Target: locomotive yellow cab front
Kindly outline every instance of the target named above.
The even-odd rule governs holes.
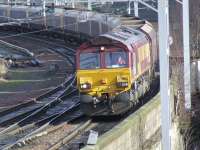
[[[119,94],[119,93],[130,89],[131,88],[130,85],[131,85],[130,80],[130,72],[129,68],[121,68],[119,69],[108,69],[88,70],[78,70],[77,73],[77,82],[79,89],[79,91],[83,94],[87,94],[100,99],[106,95],[108,97],[112,98]]]
[[[126,93],[127,95],[126,91],[130,91],[131,87],[131,69],[129,63],[129,57],[130,53],[122,47],[103,47],[91,47],[80,52],[77,56],[77,83],[80,93],[81,106],[84,111],[90,115],[93,113],[96,115],[96,113],[102,115],[101,111],[105,113],[107,109],[107,113],[114,112],[121,112],[111,104],[115,103],[117,107],[117,102],[121,106],[127,109],[128,106],[130,106],[129,96],[123,97],[124,101],[122,102],[118,99],[120,99],[119,95],[122,93]],[[120,110],[124,110],[121,107]]]

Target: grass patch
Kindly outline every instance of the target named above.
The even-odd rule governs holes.
[[[28,82],[25,81],[16,80],[12,81],[0,81],[0,90],[1,92],[9,90],[12,90],[13,88],[13,90],[17,88],[18,86],[22,86],[24,84]]]
[[[55,74],[50,73],[47,71],[34,71],[36,72],[32,71],[34,72],[24,71],[8,71],[7,75],[7,79],[14,80],[40,80],[53,77]]]
[[[51,78],[44,80],[12,80],[0,81],[0,92],[9,92],[24,91],[28,91],[37,90],[53,86],[55,86],[61,83],[65,79],[59,78],[52,78],[50,79]]]

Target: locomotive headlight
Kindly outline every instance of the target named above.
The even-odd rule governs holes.
[[[87,88],[87,84],[82,84],[81,87],[82,89],[86,89]]]
[[[80,88],[83,89],[90,89],[91,88],[91,84],[89,83],[82,83],[84,84],[80,84]]]
[[[128,82],[117,82],[117,87],[128,87]]]

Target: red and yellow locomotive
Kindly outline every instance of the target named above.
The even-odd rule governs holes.
[[[153,28],[151,24],[145,21],[140,20],[140,24],[135,25],[127,27],[128,26],[123,26],[116,28],[112,31],[108,33],[96,37],[88,42],[81,45],[77,51],[76,57],[77,69],[77,84],[80,94],[81,107],[84,113],[91,116],[113,115],[117,115],[125,112],[138,102],[138,98],[148,91],[155,72],[155,68],[157,64],[157,56],[156,33]]]

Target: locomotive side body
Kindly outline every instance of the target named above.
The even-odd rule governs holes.
[[[157,60],[155,54],[157,54],[156,43],[153,43],[157,40],[154,39],[156,34],[150,24],[145,23],[141,26],[136,28],[134,27],[120,27],[115,29],[111,32],[97,37],[89,42],[83,44],[77,51],[76,57],[77,63],[77,85],[79,89],[80,93],[81,107],[84,112],[88,115],[93,116],[116,115],[122,114],[128,110],[134,105],[138,103],[138,98],[140,97],[148,91],[152,80]]]

